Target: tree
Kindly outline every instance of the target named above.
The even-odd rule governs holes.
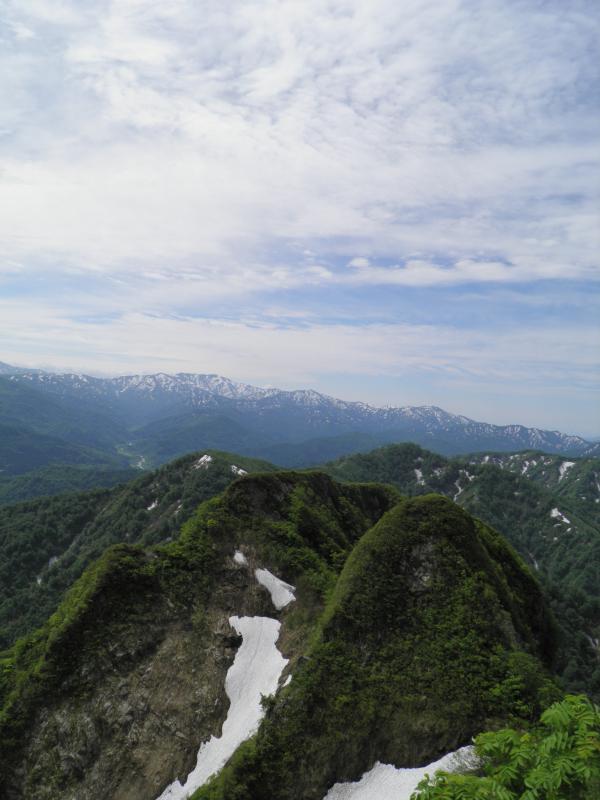
[[[564,700],[553,704],[542,715],[539,724],[529,731],[523,732],[508,729],[482,734],[475,739],[476,752],[480,760],[479,775],[459,775],[440,772],[433,778],[426,776],[412,796],[412,800],[597,800],[600,796],[600,708],[584,696],[567,695]]]

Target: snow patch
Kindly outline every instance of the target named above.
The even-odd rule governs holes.
[[[568,525],[570,524],[570,520],[564,515],[560,512],[558,508],[553,508],[550,513],[550,517],[558,519],[562,522]]]
[[[569,461],[565,461],[560,464],[559,469],[559,483],[570,469],[574,466],[575,462]]]
[[[233,558],[235,563],[239,565],[244,565],[248,564],[246,556],[240,551],[235,551]]]
[[[280,630],[280,621],[265,617],[242,617],[232,616],[228,621],[236,632],[244,638],[226,677],[225,690],[231,704],[220,737],[213,736],[199,748],[196,766],[183,785],[177,780],[165,789],[157,800],[185,800],[221,768],[243,741],[249,738],[257,729],[264,714],[260,701],[262,695],[269,696],[276,692],[281,675],[288,661],[281,654],[276,646]]]
[[[230,467],[231,471],[234,475],[241,476],[248,475],[247,471],[235,465],[231,465]]]
[[[436,771],[442,769],[450,772],[457,771],[464,765],[468,767],[475,765],[475,756],[473,746],[466,746],[426,766],[417,768],[397,768],[392,765],[377,762],[371,770],[364,773],[360,781],[351,783],[336,783],[329,791],[324,800],[408,800],[420,781],[428,774],[433,776]]]
[[[192,469],[208,469],[209,465],[211,464],[213,460],[212,456],[208,455],[209,454],[205,454],[195,462]]]
[[[255,569],[255,576],[257,581],[269,591],[273,604],[277,610],[281,610],[291,602],[295,600],[295,587],[286,583],[265,569]]]

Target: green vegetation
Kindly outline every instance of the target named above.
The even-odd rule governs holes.
[[[238,750],[224,771],[194,795],[194,800],[291,800],[299,797],[320,800],[335,781],[354,780],[376,760],[410,764],[457,747],[483,728],[508,720],[531,721],[560,694],[541,666],[539,658],[549,663],[554,645],[554,634],[539,587],[529,571],[502,539],[442,497],[432,495],[399,503],[359,540],[349,556],[321,617],[305,659],[297,666],[291,685],[267,703],[267,714],[256,736]]]
[[[323,473],[282,471],[272,474],[254,474],[231,486],[222,496],[206,504],[198,513],[206,524],[238,543],[243,530],[243,542],[257,546],[265,559],[279,575],[295,583],[304,594],[319,604],[333,587],[336,577],[357,540],[401,498],[392,487],[365,484],[361,485],[339,484]]]
[[[196,412],[169,417],[149,424],[131,434],[135,451],[143,454],[149,464],[156,466],[191,451],[200,450],[233,450],[252,454],[259,452],[265,440],[265,436],[259,436],[233,419],[223,414]]]
[[[132,468],[115,467],[96,465],[73,465],[61,464],[48,466],[10,478],[0,478],[0,506],[21,502],[38,498],[112,487],[139,478],[139,471]]]
[[[230,558],[236,545],[251,546],[264,564],[296,582],[303,598],[299,600],[294,624],[308,630],[354,543],[399,499],[390,487],[339,485],[323,474],[283,472],[271,475],[257,474],[231,484],[221,497],[205,502],[183,527],[177,540],[150,550],[124,543],[110,548],[85,571],[41,629],[19,640],[11,649],[0,654],[0,785],[16,769],[35,716],[41,708],[55,707],[63,696],[76,696],[84,703],[100,673],[128,671],[159,644],[168,620],[176,618],[186,625],[195,624],[223,579],[223,558]],[[88,494],[89,503],[105,501],[107,492],[95,498]],[[209,476],[217,459],[216,454],[209,470],[193,470]],[[190,458],[182,460],[190,472]]]
[[[448,460],[414,445],[389,445],[369,453],[345,457],[324,467],[327,472],[340,480],[361,480],[374,479],[394,485],[404,494],[418,496],[433,490],[452,497],[457,503],[504,535],[528,563],[534,567],[550,598],[560,629],[560,644],[556,668],[570,692],[586,692],[600,701],[600,652],[591,646],[590,639],[600,639],[600,542],[599,505],[594,500],[600,497],[598,459],[571,459],[575,465],[560,478],[559,466],[565,462],[564,457],[543,455],[538,453],[478,455]],[[570,520],[568,524],[552,516],[553,508],[557,508]]]
[[[127,464],[124,459],[90,447],[68,442],[55,436],[43,434],[23,426],[9,425],[0,422],[0,468],[2,475],[7,477],[23,474],[50,465],[62,464],[79,465],[99,465],[125,468]]]
[[[426,778],[412,796],[413,800],[596,800],[600,795],[600,709],[583,696],[567,696],[563,701],[555,703],[542,714],[539,724],[525,732],[509,729],[479,735],[475,740],[476,752],[480,760],[480,775],[454,775],[439,773],[434,777]]]
[[[66,405],[58,398],[19,382],[0,376],[0,468],[5,476],[27,472],[51,464],[62,463],[71,465],[86,464],[99,464],[126,467],[126,462],[116,454],[115,447],[116,442],[126,437],[126,430],[107,415],[86,407],[85,403]]]
[[[0,508],[0,648],[5,647],[43,623],[56,608],[64,595],[86,568],[110,546],[121,542],[151,545],[175,537],[183,524],[203,501],[221,492],[238,477],[231,470],[232,463],[248,471],[276,469],[265,462],[213,451],[210,469],[194,468],[200,454],[187,456],[152,473],[147,473],[124,487],[39,499]]]

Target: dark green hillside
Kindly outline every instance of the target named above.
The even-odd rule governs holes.
[[[107,547],[121,542],[153,544],[175,536],[200,503],[221,492],[238,477],[232,470],[232,465],[250,472],[274,470],[273,466],[258,460],[211,451],[211,463],[197,466],[201,453],[189,455],[154,472],[145,474],[127,485],[109,490],[45,498],[0,508],[0,647],[5,646],[42,623],[55,609],[66,591],[94,559],[99,557]]]
[[[312,467],[347,454],[359,452],[374,448],[389,441],[394,436],[355,432],[333,436],[328,436],[306,440],[298,443],[294,442],[280,443],[260,448],[260,456],[283,467]]]
[[[9,478],[0,479],[0,505],[12,504],[41,497],[48,497],[66,493],[72,493],[101,488],[109,488],[130,481],[139,476],[139,469],[102,466],[78,466],[61,464],[48,466]]]
[[[299,657],[299,649],[353,545],[399,498],[390,487],[337,484],[324,474],[283,473],[253,475],[230,486],[221,498],[206,502],[185,526],[178,540],[151,550],[124,544],[112,548],[87,569],[46,624],[0,656],[0,787],[7,798],[51,798],[112,796],[114,781],[134,781],[136,788],[122,797],[145,800],[151,795],[148,783],[132,773],[131,750],[141,736],[145,767],[162,768],[162,786],[172,779],[173,763],[196,752],[200,742],[218,723],[213,700],[191,717],[186,735],[179,735],[185,721],[168,718],[174,683],[186,681],[183,703],[188,708],[192,694],[216,692],[216,706],[221,710],[224,674],[239,643],[227,622],[231,612],[254,609],[254,613],[272,613],[272,606],[250,573],[241,573],[231,558],[235,546],[241,546],[259,562],[296,583],[300,597],[290,616],[292,631],[290,645]],[[167,647],[176,648],[179,667],[174,672],[172,657],[167,658],[168,680],[146,688],[157,662],[164,668]],[[145,740],[146,726],[158,724],[157,735]],[[141,724],[131,733],[132,714]],[[53,739],[56,726],[60,729],[60,741]],[[185,674],[182,663],[191,665]]]
[[[360,540],[347,561],[321,619],[307,657],[298,665],[290,686],[269,702],[267,716],[256,737],[241,747],[221,775],[194,795],[194,800],[321,800],[335,781],[355,780],[376,761],[408,766],[422,763],[469,741],[473,733],[507,719],[532,720],[558,693],[541,668],[540,661],[550,662],[554,646],[554,632],[538,584],[522,562],[499,536],[442,497],[432,495],[400,503]]]
[[[445,457],[426,450],[416,444],[387,445],[367,453],[355,453],[324,466],[325,470],[334,477],[341,480],[365,480],[365,476],[369,475],[371,480],[379,481],[401,486],[404,492],[413,494],[427,493],[428,487],[438,479],[439,490],[451,489],[453,474],[446,475],[449,462]],[[420,487],[417,468],[427,477],[427,486]],[[440,474],[436,474],[437,469]]]
[[[14,424],[5,424],[0,421],[0,476],[7,477],[23,474],[50,465],[62,464],[77,465],[97,465],[127,468],[127,460],[120,456],[79,444],[69,442],[56,436],[43,434],[33,429]]]
[[[0,424],[26,428],[47,436],[55,437],[70,443],[99,449],[114,454],[116,444],[125,440],[127,436],[126,429],[114,421],[109,415],[89,408],[84,401],[75,407],[67,405],[59,399],[41,390],[32,388],[22,382],[15,382],[0,376]]]
[[[594,526],[600,527],[600,457],[570,458],[533,451],[524,451],[510,455],[505,453],[479,454],[468,457],[472,461],[491,463],[504,470],[523,476],[549,490],[569,508]]]
[[[415,445],[392,445],[369,453],[349,456],[325,466],[327,472],[340,480],[366,480],[368,476],[395,485],[403,494],[418,495],[431,491],[443,493],[503,534],[537,573],[549,592],[563,633],[559,659],[559,670],[571,691],[585,691],[600,699],[600,650],[592,646],[591,640],[600,638],[600,523],[597,510],[600,504],[582,505],[570,487],[582,485],[586,474],[589,483],[594,480],[594,459],[583,459],[585,472],[578,462],[572,468],[571,484],[566,482],[568,475],[559,482],[559,465],[565,461],[563,457],[543,456],[549,464],[543,464],[540,454],[501,454],[448,459],[428,452]],[[552,464],[553,476],[550,488],[528,473],[535,471],[532,462],[536,456],[541,473]],[[553,509],[558,509],[569,523],[553,515]],[[530,468],[523,472],[526,461]]]
[[[189,452],[213,449],[240,452],[252,455],[258,452],[265,443],[265,437],[255,433],[225,415],[206,412],[195,412],[181,415],[153,422],[139,429],[130,435],[132,446],[136,453],[142,454],[149,465],[156,466]]]

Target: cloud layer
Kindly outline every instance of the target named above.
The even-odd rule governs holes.
[[[229,323],[238,308],[238,324],[249,318],[269,330],[268,306],[307,310],[300,330],[308,348],[319,340],[335,314],[352,314],[353,346],[383,373],[392,367],[379,358],[380,339],[372,339],[372,308],[413,290],[436,290],[427,324],[447,341],[465,340],[465,361],[484,372],[479,337],[498,333],[481,329],[469,340],[463,327],[468,307],[457,308],[456,318],[440,326],[441,304],[456,302],[456,291],[476,286],[490,295],[500,285],[520,293],[551,282],[588,297],[599,276],[598,186],[599,68],[594,52],[600,25],[593,1],[469,0],[244,0],[175,0],[161,4],[144,0],[21,0],[4,4],[0,26],[0,71],[5,99],[0,109],[0,292],[25,316],[19,331],[5,331],[15,353],[26,351],[23,338],[40,329],[28,319],[50,307],[76,332],[92,318],[107,339],[138,315],[155,321],[154,339],[172,317],[180,321],[165,358],[176,365],[199,317]],[[429,341],[417,325],[408,342],[389,336],[390,358],[435,363],[439,339]],[[310,377],[326,375],[343,362],[344,335],[339,330],[328,359],[315,343]],[[564,351],[546,335],[557,321],[537,312],[526,323],[555,354]],[[564,319],[564,339],[593,342],[598,328]],[[516,342],[513,358],[546,376],[547,351],[522,359]],[[152,351],[140,354],[132,343],[129,370],[146,363]],[[119,364],[107,345],[106,364],[95,355],[97,369]],[[222,355],[216,341],[196,368]],[[394,331],[413,324],[399,311]],[[250,325],[239,337],[257,341]],[[369,296],[369,320],[360,302]],[[415,342],[430,341],[426,353]],[[55,363],[69,356],[56,350]],[[590,364],[575,356],[582,371]]]

